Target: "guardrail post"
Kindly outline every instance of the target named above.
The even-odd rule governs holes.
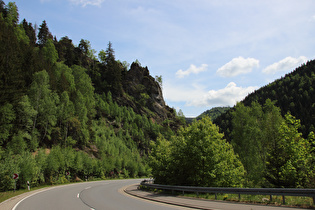
[[[285,197],[286,196],[282,195],[283,201],[284,206],[285,204]]]
[[[272,202],[272,195],[270,195],[270,202]]]
[[[185,194],[183,190],[182,192],[183,196]]]
[[[239,194],[239,201],[241,201],[241,194]]]
[[[313,205],[315,205],[315,196],[313,196]]]
[[[217,193],[215,193],[215,200],[217,200]]]

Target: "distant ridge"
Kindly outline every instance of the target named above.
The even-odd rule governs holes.
[[[209,116],[213,122],[213,120],[214,120],[222,114],[229,110],[230,109],[232,108],[230,107],[215,107],[211,109],[206,111],[201,114],[196,118],[197,120],[201,119],[206,116]]]
[[[192,123],[194,119],[199,120],[203,118],[203,117],[208,116],[210,117],[212,121],[216,119],[216,118],[230,109],[232,107],[215,107],[205,111],[203,113],[196,117],[186,117],[185,119],[187,123]]]

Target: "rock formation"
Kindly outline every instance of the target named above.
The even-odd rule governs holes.
[[[123,105],[131,106],[136,112],[141,114],[145,113],[157,120],[161,122],[166,119],[171,117],[172,119],[174,116],[174,110],[167,106],[164,100],[161,88],[157,81],[151,76],[147,67],[141,67],[138,63],[133,63],[129,71],[125,74],[122,82],[124,91],[128,96],[125,96],[123,102],[122,100]],[[129,95],[133,100],[128,99]]]

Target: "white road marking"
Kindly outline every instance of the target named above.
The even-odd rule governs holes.
[[[58,188],[56,187],[52,187],[50,188],[44,189],[33,193],[27,196],[22,199],[17,203],[16,203],[12,209],[12,210],[16,210],[17,206],[26,199],[28,199],[28,198],[37,194],[40,193],[53,189]]]
[[[40,193],[50,190],[57,188],[60,188],[70,186],[68,185],[62,185],[60,186],[56,186],[42,189],[36,192],[36,191],[29,195],[23,198],[16,203],[12,209],[12,210],[16,210],[17,206],[22,202],[30,197],[39,193]],[[83,184],[87,184],[84,182],[80,183],[73,183],[74,186],[74,184],[78,185]],[[79,192],[77,196],[79,199],[80,194]],[[92,182],[89,183],[97,182],[101,182],[99,181],[94,181]],[[105,184],[110,184],[108,183],[102,183]],[[5,200],[4,202],[6,202]],[[95,210],[94,208],[93,210]]]

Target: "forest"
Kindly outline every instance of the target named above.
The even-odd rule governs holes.
[[[14,181],[11,174],[18,173],[19,177],[17,184],[17,188],[25,188],[26,181],[30,181],[32,186],[48,183],[53,184],[78,180],[149,176],[150,170],[147,162],[150,142],[156,140],[159,135],[171,136],[179,123],[175,111],[165,105],[157,114],[151,109],[155,102],[146,90],[152,91],[152,87],[157,91],[161,82],[161,77],[152,78],[146,68],[142,67],[139,61],[134,62],[131,66],[126,62],[116,60],[114,50],[110,41],[107,48],[99,53],[97,59],[89,41],[82,39],[76,47],[68,36],[57,40],[49,30],[47,23],[43,21],[36,32],[35,27],[24,19],[20,23],[17,5],[11,2],[6,5],[0,0],[0,144],[0,191],[13,190]],[[132,73],[137,73],[142,75],[151,88],[147,88],[140,84],[131,84],[128,79]]]
[[[288,111],[297,118],[301,120],[301,126],[300,130],[305,138],[306,138],[311,131],[315,132],[315,70],[315,60],[310,60],[296,69],[277,80],[257,90],[245,97],[245,98],[242,102],[245,106],[249,106],[255,101],[262,105],[268,99],[274,101],[276,106],[280,107],[282,115],[285,115]],[[230,137],[230,133],[232,129],[231,118],[230,113],[234,110],[230,110],[220,116],[213,121],[220,127],[221,131],[225,133],[225,136],[229,141]]]
[[[302,134],[299,130],[301,127],[301,122],[289,113],[282,116],[280,109],[268,98],[262,106],[257,102],[253,102],[250,106],[246,106],[242,103],[238,103],[233,109],[231,113],[232,127],[230,142],[224,138],[224,134],[220,132],[219,127],[213,123],[209,117],[205,117],[200,120],[181,128],[171,139],[167,140],[163,137],[159,137],[156,142],[152,142],[152,151],[149,164],[152,168],[152,173],[157,183],[182,185],[216,187],[238,187],[301,188],[315,188],[315,137],[313,132],[310,132],[307,138],[303,138]]]
[[[226,187],[269,187],[314,188],[315,175],[314,95],[315,75],[315,61],[310,61],[284,77],[252,93],[234,107],[219,108],[204,113],[201,117],[186,125],[184,114],[166,106],[162,94],[162,76],[151,76],[147,67],[142,67],[138,60],[130,64],[116,59],[111,41],[97,56],[89,41],[84,39],[76,46],[68,36],[58,39],[52,35],[45,20],[37,27],[25,20],[19,21],[19,14],[17,5],[11,1],[7,4],[0,0],[0,191],[13,190],[14,184],[13,174],[18,173],[17,188],[25,188],[27,180],[34,186],[45,184],[60,184],[74,181],[153,176],[156,183],[179,185]]]
[[[199,120],[205,117],[206,116],[211,117],[209,118],[213,121],[222,114],[228,111],[231,107],[215,107],[209,110],[204,111],[204,112],[195,118],[198,120]]]

